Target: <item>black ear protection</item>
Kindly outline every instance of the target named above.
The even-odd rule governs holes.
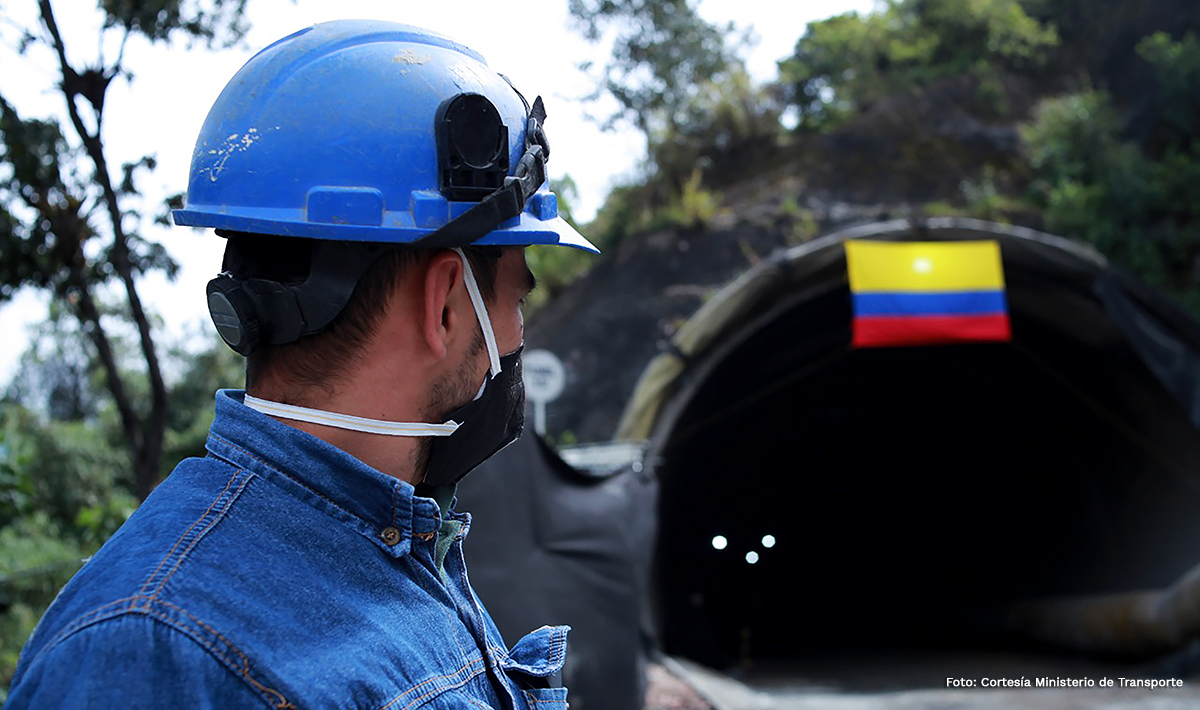
[[[209,313],[218,333],[230,348],[246,357],[258,347],[262,339],[261,324],[264,320],[259,316],[259,312],[245,287],[248,281],[239,279],[227,272],[223,272],[208,283],[206,291]]]
[[[364,272],[385,251],[394,247],[384,244],[316,241],[313,246],[310,272],[305,282],[287,283],[262,278],[243,278],[225,271],[209,282],[206,289],[209,312],[217,331],[230,348],[245,357],[264,343],[276,345],[289,343],[324,330],[345,306]]]

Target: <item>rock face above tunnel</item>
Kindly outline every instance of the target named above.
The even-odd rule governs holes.
[[[704,230],[666,230],[628,240],[601,257],[594,268],[530,318],[526,330],[527,349],[546,348],[560,357],[566,366],[567,386],[562,396],[548,407],[547,434],[555,441],[565,434],[580,442],[609,440],[647,362],[670,347],[671,335],[717,290],[772,253],[796,243],[788,240],[794,218],[783,205],[788,199],[810,211],[823,232],[902,214],[905,208],[842,201],[830,193],[804,192],[801,182],[782,174],[769,175],[730,194],[729,206]]]

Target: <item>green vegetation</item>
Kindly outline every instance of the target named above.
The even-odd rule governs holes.
[[[817,236],[820,231],[820,225],[812,210],[800,206],[796,198],[789,194],[780,203],[781,225],[785,230],[785,242],[790,246],[794,246],[804,243]]]
[[[595,42],[608,27],[617,30],[613,54],[598,80],[599,90],[615,99],[619,109],[604,122],[607,126],[626,120],[643,132],[648,146],[640,178],[629,185],[614,188],[587,233],[595,242],[614,247],[627,236],[666,228],[699,229],[716,213],[721,199],[719,189],[755,169],[781,137],[780,105],[770,89],[754,85],[737,55],[747,40],[732,26],[718,27],[704,21],[687,0],[651,3],[628,0],[569,0],[570,13],[586,38]]]
[[[715,81],[740,66],[731,37],[734,27],[716,27],[704,21],[696,11],[694,3],[687,0],[661,0],[654,2],[639,0],[568,0],[568,10],[573,21],[589,41],[597,41],[609,27],[618,31],[612,56],[599,77],[600,90],[608,92],[620,107],[606,122],[628,120],[647,136],[685,124],[688,106],[696,86]]]
[[[1022,132],[1035,177],[1029,187],[1029,200],[1041,210],[1047,230],[1088,241],[1116,263],[1176,295],[1195,313],[1200,315],[1200,138],[1195,134],[1200,122],[1200,45],[1192,33],[1178,42],[1161,32],[1140,41],[1137,51],[1153,68],[1157,87],[1143,113],[1144,137],[1137,141],[1127,138],[1135,129],[1132,117],[1118,110],[1109,94],[1099,91],[1085,91],[1043,100]]]
[[[799,128],[806,131],[828,130],[840,126],[887,98],[956,77],[969,76],[974,82],[981,105],[998,114],[1008,110],[997,84],[1003,73],[1020,72],[1045,65],[1049,50],[1059,43],[1055,29],[1030,17],[1020,0],[891,0],[882,10],[864,15],[849,13],[811,24],[797,43],[794,55],[780,63],[780,79],[786,89],[788,102],[798,110]]]
[[[93,552],[127,518],[136,505],[136,499],[128,490],[128,456],[105,440],[103,433],[89,422],[44,421],[21,406],[6,406],[0,421],[0,629],[0,687],[7,688],[21,648],[51,598],[79,567],[82,559]]]
[[[587,231],[610,245],[658,229],[698,229],[722,207],[722,193],[733,184],[782,164],[809,185],[860,192],[872,184],[879,200],[908,203],[917,194],[916,212],[929,215],[968,215],[997,221],[1018,222],[1095,245],[1113,263],[1168,291],[1200,316],[1200,17],[1183,0],[1168,0],[1150,7],[1134,0],[1090,4],[1084,0],[886,0],[870,13],[848,13],[808,25],[791,56],[779,61],[779,77],[774,85],[754,86],[744,74],[731,48],[737,42],[677,46],[701,53],[693,60],[710,69],[689,86],[672,85],[669,98],[652,107],[658,117],[638,124],[647,133],[647,155],[640,180],[614,190]],[[609,68],[626,81],[639,74],[666,77],[659,63],[667,50],[640,45],[622,50],[623,37],[639,39],[665,21],[638,3],[603,3],[633,33],[618,37],[618,50]],[[789,244],[815,235],[815,219],[798,220],[799,205],[781,202],[778,224]],[[715,31],[691,11],[672,16],[670,28],[680,32],[681,22],[698,38]],[[605,83],[627,112],[636,107]]]

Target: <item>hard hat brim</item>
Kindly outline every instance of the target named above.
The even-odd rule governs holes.
[[[295,210],[258,208],[232,211],[219,211],[190,206],[172,211],[173,222],[178,226],[202,227],[260,234],[320,239],[336,238],[330,232],[337,231],[336,240],[400,244],[414,242],[430,231],[403,224],[392,226],[382,225],[357,225],[334,222],[308,222]],[[471,244],[483,246],[519,246],[548,245],[565,246],[597,254],[601,251],[560,216],[542,221],[526,211]],[[408,214],[398,213],[396,222]]]

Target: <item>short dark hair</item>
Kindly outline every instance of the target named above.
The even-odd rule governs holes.
[[[373,336],[391,295],[402,279],[429,251],[397,244],[381,253],[358,281],[351,296],[341,311],[323,331],[291,343],[278,345],[262,344],[246,358],[246,385],[248,389],[258,387],[270,377],[283,387],[285,391],[268,394],[294,404],[305,404],[312,389],[329,391],[332,382],[354,364],[363,348]],[[222,269],[238,277],[267,279],[287,283],[300,283],[307,279],[313,267],[312,256],[315,246],[323,240],[230,232],[225,232],[227,242]],[[494,300],[498,261],[502,251],[497,247],[465,247],[465,252],[485,302]],[[337,249],[346,243],[325,243]]]

